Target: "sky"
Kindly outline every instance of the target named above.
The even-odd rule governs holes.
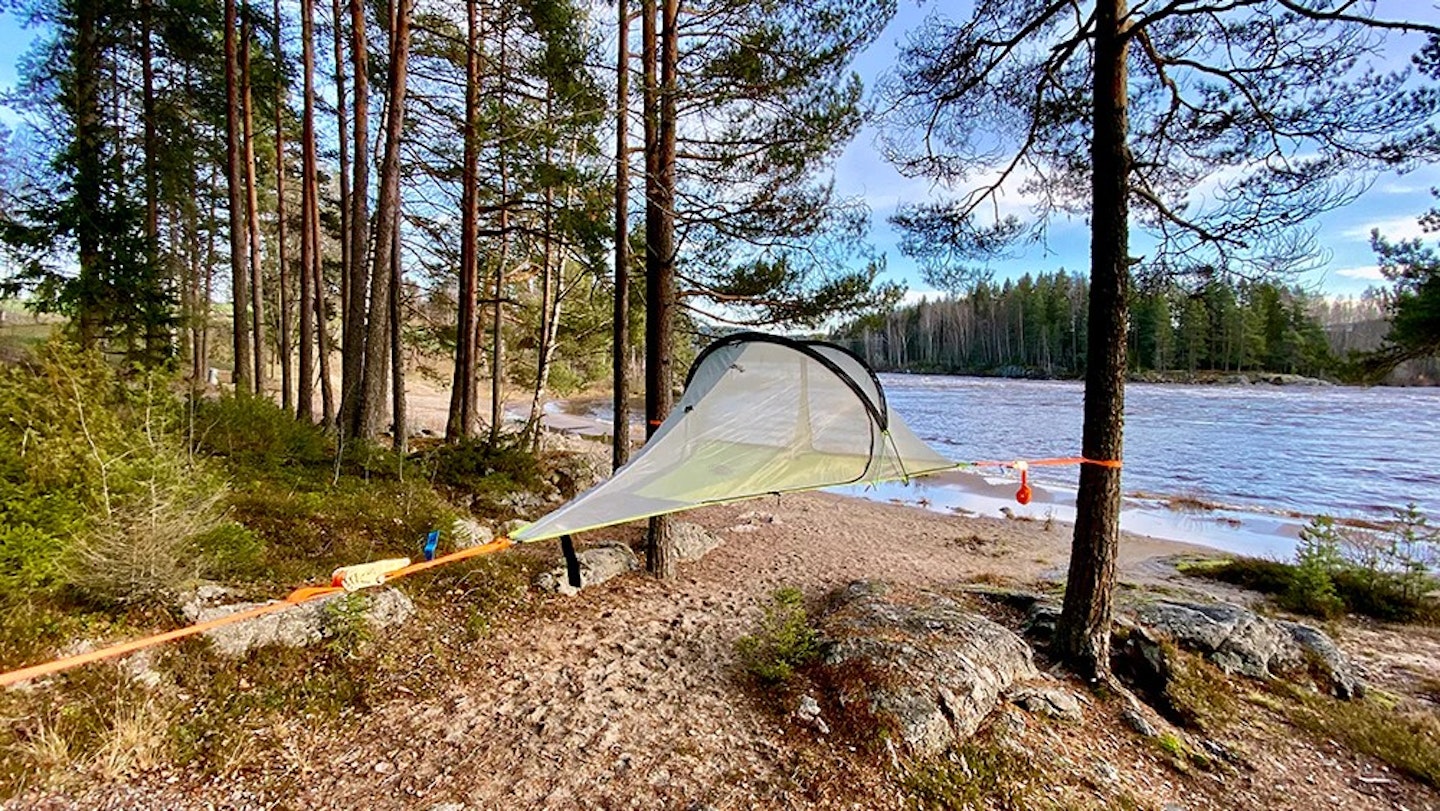
[[[1332,296],[1358,295],[1368,287],[1382,283],[1369,242],[1372,227],[1395,239],[1421,236],[1416,217],[1435,203],[1429,189],[1440,186],[1440,167],[1427,166],[1402,176],[1383,176],[1351,206],[1324,214],[1319,220],[1319,243],[1326,255],[1323,267],[1297,280],[1305,286]],[[898,231],[887,222],[900,205],[945,196],[928,180],[903,177],[880,156],[875,127],[868,124],[837,160],[835,171],[836,188],[842,195],[863,197],[872,212],[871,243],[887,260],[887,279],[907,284],[910,300],[938,294],[923,281],[915,263],[900,253]],[[1052,221],[1045,241],[1013,259],[998,262],[991,267],[996,279],[1013,278],[1027,272],[1051,271],[1062,268],[1083,273],[1088,267],[1088,231],[1083,219]],[[923,3],[907,0],[876,43],[856,59],[855,68],[870,89],[890,69],[900,43],[922,24],[928,14],[946,12],[956,18],[965,10],[958,4]],[[34,36],[14,13],[0,13],[0,88],[12,89],[16,81],[16,64]],[[1393,19],[1409,17],[1440,23],[1440,9],[1434,1],[1379,0],[1379,16]],[[1387,59],[1396,67],[1406,64],[1418,40],[1394,41]],[[14,117],[0,108],[0,122]],[[1024,203],[1017,197],[1012,203],[1019,209]]]

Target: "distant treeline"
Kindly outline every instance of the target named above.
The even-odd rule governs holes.
[[[1323,377],[1343,377],[1346,365],[1340,353],[1374,348],[1385,329],[1366,329],[1375,336],[1356,346],[1354,325],[1383,325],[1383,302],[1369,295],[1357,300],[1330,301],[1291,286],[1274,283],[1215,279],[1195,287],[1167,281],[1136,285],[1132,292],[1128,363],[1135,373],[1281,373]],[[964,295],[922,301],[845,324],[831,338],[858,352],[877,369],[1014,376],[1069,377],[1083,375],[1089,286],[1084,276],[1060,271],[1000,282],[980,282]]]

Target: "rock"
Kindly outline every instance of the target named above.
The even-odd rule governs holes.
[[[451,529],[451,538],[452,544],[455,549],[471,548],[489,543],[494,539],[494,532],[489,528],[477,522],[473,519],[461,517],[454,520]]]
[[[1033,603],[1026,612],[1026,619],[1023,626],[1023,632],[1028,636],[1044,640],[1052,639],[1061,613],[1061,606],[1055,603],[1041,600]]]
[[[1238,673],[1259,679],[1269,679],[1313,667],[1325,674],[1332,692],[1338,697],[1346,699],[1363,694],[1364,688],[1350,661],[1323,632],[1304,624],[1272,620],[1241,607],[1223,603],[1208,604],[1167,601],[1155,601],[1137,606],[1136,616],[1141,624],[1172,639],[1180,646],[1200,654],[1228,673]],[[1150,634],[1132,634],[1132,638],[1153,674],[1163,680],[1166,670],[1161,648]]]
[[[1154,738],[1159,734],[1154,724],[1137,709],[1133,707],[1129,707],[1121,712],[1121,720],[1134,731],[1146,738]]]
[[[1079,701],[1072,693],[1060,689],[1050,688],[1023,687],[1013,691],[1010,696],[1011,701],[1028,712],[1071,722],[1081,722],[1083,718]]]
[[[702,526],[698,524],[687,522],[673,522],[671,528],[671,537],[676,549],[679,561],[693,561],[701,558],[720,544],[721,540]]]
[[[794,713],[801,722],[816,729],[820,733],[826,735],[830,734],[830,728],[821,716],[821,708],[816,700],[811,696],[807,694],[801,697],[799,705]]]
[[[1094,771],[1098,780],[1103,783],[1115,783],[1119,781],[1120,776],[1118,768],[1108,762],[1101,760],[1097,760],[1094,764]]]
[[[190,594],[183,598],[179,606],[182,614],[193,623],[203,610],[220,606],[235,599],[239,596],[239,592],[215,583],[203,582],[196,586]]]
[[[500,505],[521,516],[537,517],[547,511],[550,503],[545,497],[539,494],[527,491],[515,491],[506,495],[499,500]]]
[[[874,717],[896,730],[904,747],[913,755],[934,755],[971,736],[1000,701],[1002,694],[1016,681],[1038,677],[1031,649],[1016,634],[938,594],[919,590],[895,599],[886,585],[860,580],[834,594],[821,621],[823,662],[839,677],[855,679],[861,689],[841,703],[847,710]]]
[[[338,600],[353,599],[362,601],[361,616],[370,628],[380,630],[403,622],[413,616],[415,609],[409,598],[397,590],[388,588],[346,595],[342,593],[294,606],[288,609],[242,621],[205,632],[216,651],[224,655],[238,657],[255,648],[271,645],[298,647],[313,644],[334,633],[349,612],[337,612],[329,607]],[[203,622],[260,606],[267,603],[240,603],[201,608],[191,619],[196,622]]]
[[[628,546],[620,542],[608,541],[576,553],[580,564],[581,588],[597,585],[619,575],[638,570],[641,566],[638,558]],[[562,559],[559,567],[536,577],[535,585],[543,591],[571,596],[578,591],[569,584],[567,570]]]

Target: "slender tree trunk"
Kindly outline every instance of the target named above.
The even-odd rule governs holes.
[[[301,205],[299,334],[300,338],[297,401],[297,419],[307,423],[314,423],[315,352],[318,340],[316,312],[323,309],[316,304],[321,292],[316,286],[318,260],[318,174],[315,123],[315,95],[314,0],[301,0],[303,94],[302,127],[302,184]],[[347,139],[341,128],[339,141],[343,145]],[[323,329],[323,321],[318,328]]]
[[[407,87],[411,0],[398,0],[392,30],[385,146],[380,175],[380,187],[375,218],[377,224],[370,292],[369,315],[365,338],[365,356],[363,386],[358,414],[359,422],[352,435],[372,439],[378,437],[383,426],[385,406],[384,402],[391,329],[398,329],[399,325],[391,323],[389,302],[391,277],[390,252],[397,249],[392,221],[398,218],[400,200],[399,155],[405,117],[405,97]]]
[[[285,190],[286,165],[285,161],[284,114],[286,107],[285,83],[277,77],[275,104],[275,145],[277,248],[279,324],[279,348],[281,376],[282,406],[287,412],[293,408],[291,359],[290,282],[286,241],[287,232]],[[274,0],[274,22],[273,38],[275,65],[284,65],[283,32],[280,0]]]
[[[76,38],[71,58],[75,77],[75,139],[76,159],[75,195],[81,211],[99,211],[102,185],[100,81],[101,59],[98,29],[101,24],[99,0],[76,0]],[[76,236],[81,287],[77,321],[80,344],[90,351],[99,347],[103,318],[98,305],[103,297],[103,286],[99,277],[101,260],[98,228],[94,218],[82,217],[77,221]]]
[[[455,367],[446,437],[447,441],[454,442],[474,435],[477,400],[478,330],[478,195],[477,191],[480,91],[479,17],[477,0],[467,0],[466,105],[463,139],[460,267],[459,272]]]
[[[678,55],[678,0],[663,0],[660,34],[659,87],[655,86],[655,41],[654,0],[644,0],[646,23],[650,30],[645,34],[646,68],[647,189],[646,322],[646,390],[647,436],[653,434],[669,413],[673,403],[673,312],[675,304],[674,258],[674,219],[676,106],[675,102],[676,66]],[[668,515],[651,519],[647,548],[647,569],[661,579],[674,578],[676,557]],[[656,136],[653,142],[648,138],[652,130]]]
[[[244,179],[243,154],[240,141],[242,128],[240,85],[238,79],[239,64],[236,32],[237,16],[235,0],[224,0],[224,38],[226,105],[226,176],[228,189],[230,258],[232,281],[232,310],[234,349],[233,383],[236,393],[253,391],[253,370],[247,306],[249,295],[247,256],[247,228],[244,217]],[[84,254],[82,245],[82,271]]]
[[[340,0],[332,0],[333,38],[333,51],[335,67],[336,105],[339,158],[338,174],[339,188],[341,270],[340,275],[340,310],[344,315],[349,313],[349,287],[351,275],[350,229],[349,225],[351,216],[349,142],[345,135],[347,128],[345,65],[343,44],[344,19]]]
[[[1126,50],[1122,24],[1127,12],[1125,0],[1098,0],[1096,8],[1093,108],[1091,278],[1082,454],[1092,460],[1121,460],[1122,450],[1129,265],[1128,242],[1128,136]],[[1102,678],[1109,674],[1109,644],[1118,547],[1121,471],[1117,468],[1085,463],[1080,472],[1075,529],[1063,608],[1054,639],[1057,655],[1084,678]]]
[[[628,461],[630,452],[628,359],[629,333],[629,252],[628,238],[629,158],[628,151],[629,33],[630,22],[627,0],[617,0],[618,19],[616,117],[615,267],[614,282],[612,374],[613,384],[612,468],[617,469]]]
[[[503,386],[504,364],[503,325],[504,286],[510,246],[509,215],[510,194],[505,105],[505,85],[503,81],[499,84],[499,113],[497,117],[497,129],[500,137],[497,155],[500,178],[500,211],[499,216],[500,246],[494,279],[491,360],[491,413],[490,440],[492,444],[499,440],[503,422]],[[499,29],[499,76],[506,76],[508,67],[507,28],[503,21]]]
[[[389,265],[390,269],[389,302],[391,329],[391,340],[390,344],[392,379],[392,449],[398,453],[406,453],[408,439],[404,366],[403,359],[403,331],[401,273],[400,213],[398,207],[392,223],[392,236]]]
[[[246,204],[250,268],[250,286],[252,310],[252,333],[255,371],[253,376],[256,394],[263,394],[266,383],[264,328],[263,268],[261,263],[257,180],[254,147],[253,104],[251,83],[251,34],[249,4],[244,7],[241,24],[241,66]]]
[[[355,436],[361,433],[360,407],[362,398],[365,357],[368,276],[366,264],[369,223],[368,204],[368,61],[364,7],[360,0],[350,0],[352,65],[354,78],[353,162],[349,223],[349,259],[346,310],[342,325],[342,381],[340,422],[344,436]]]
[[[159,235],[158,231],[159,209],[158,144],[155,119],[154,59],[152,42],[154,19],[152,0],[141,0],[141,24],[142,112],[146,215],[145,224],[146,248],[150,262],[158,263]]]

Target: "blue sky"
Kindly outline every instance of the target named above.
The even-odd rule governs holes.
[[[1416,217],[1434,202],[1428,190],[1440,185],[1440,166],[1428,166],[1406,175],[1381,177],[1354,205],[1324,215],[1320,221],[1319,244],[1329,255],[1326,267],[1299,280],[1330,295],[1355,295],[1380,281],[1368,238],[1372,227],[1394,237],[1420,236]],[[913,297],[935,294],[920,277],[915,265],[898,251],[899,234],[886,221],[900,204],[923,200],[936,193],[929,180],[904,178],[880,157],[874,128],[867,127],[842,155],[836,165],[836,185],[843,194],[864,197],[872,212],[871,241],[887,257],[889,278],[906,282]],[[1014,277],[1028,271],[1046,271],[1061,268],[1083,272],[1088,268],[1088,231],[1082,219],[1053,221],[1044,244],[1035,246],[1019,258],[998,263],[993,268],[997,278]],[[931,13],[945,10],[941,4],[905,2],[876,45],[857,59],[856,67],[869,88],[888,69],[900,42]],[[12,88],[16,79],[16,63],[34,36],[13,13],[0,13],[0,86]],[[1392,18],[1419,15],[1425,20],[1440,21],[1440,11],[1434,3],[1409,0],[1380,0],[1380,16]],[[1414,41],[1393,43],[1392,63],[1405,64],[1414,48]],[[956,9],[948,13],[958,17],[964,9]],[[0,110],[0,121],[12,117]]]

